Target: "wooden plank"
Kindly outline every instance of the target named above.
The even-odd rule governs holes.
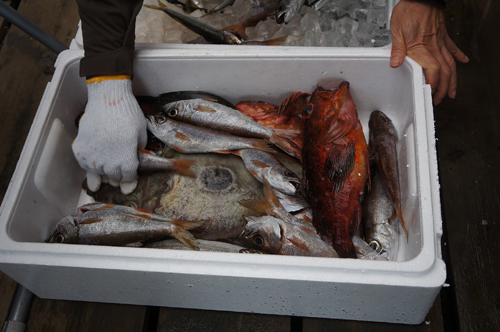
[[[12,301],[13,301],[17,287],[17,283],[12,279],[0,271],[0,328],[8,317]]]
[[[31,306],[26,323],[26,331],[38,331],[43,332],[47,331],[56,332],[68,331],[91,332],[98,332],[121,331],[140,332],[144,331],[145,315],[147,307],[143,306],[124,305],[70,301],[65,301],[47,300],[34,297]]]
[[[256,314],[251,314],[221,311],[169,308],[161,308],[159,316],[157,332],[183,331],[198,332],[218,331],[257,332],[263,332],[267,331],[271,332],[290,331],[290,317],[286,316],[280,316]]]
[[[1,143],[0,148],[0,200],[2,200],[12,175],[33,119],[46,86],[51,79],[56,55],[40,43],[15,26],[11,26],[0,50],[0,109],[0,139]],[[68,46],[76,34],[79,19],[76,2],[72,0],[49,0],[45,1],[25,0],[20,5],[17,11]]]
[[[498,1],[479,0],[473,2],[462,0],[451,6],[447,13],[448,32],[459,48],[465,52],[471,60],[469,64],[458,64],[458,79],[457,98],[453,101],[448,99],[435,108],[436,130],[442,200],[443,217],[447,234],[447,244],[449,255],[448,268],[449,272],[448,281],[455,292],[458,327],[461,331],[500,331],[500,325],[500,267],[498,263],[500,252],[499,231],[500,203],[499,195],[500,179],[497,172],[500,167],[500,120],[498,109],[500,102],[500,72],[498,64],[500,53],[498,30],[498,20],[500,9]]]
[[[345,320],[322,319],[310,318],[303,318],[303,327],[302,332],[325,332],[329,331],[344,332],[356,331],[379,332],[390,332],[394,331],[403,332],[433,332],[444,331],[443,320],[441,313],[441,302],[439,296],[434,303],[424,321],[418,325],[406,325],[375,322],[369,322]]]

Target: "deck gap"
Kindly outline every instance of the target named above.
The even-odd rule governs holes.
[[[2,17],[0,17],[0,50],[3,45],[4,38],[5,38],[12,24],[8,21],[6,20]],[[14,9],[17,10],[19,6],[21,0],[13,0],[9,1],[4,1],[5,4],[7,4]]]
[[[290,318],[290,332],[302,332],[303,330],[303,319],[302,317],[292,316]]]
[[[146,310],[145,317],[144,327],[143,332],[157,332],[158,326],[160,307],[152,306],[148,306]]]

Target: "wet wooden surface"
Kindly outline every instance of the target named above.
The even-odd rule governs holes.
[[[498,173],[500,166],[500,69],[499,30],[497,21],[500,16],[500,5],[498,1],[482,0],[455,0],[455,5],[447,10],[447,25],[450,36],[471,60],[467,65],[458,64],[459,82],[456,100],[447,99],[435,108],[436,130],[444,232],[442,242],[443,256],[448,270],[447,287],[443,288],[423,323],[415,326],[364,322],[194,310],[126,305],[61,301],[34,298],[27,320],[27,331],[253,331],[320,331],[500,331],[499,246],[500,200],[499,196],[500,180]],[[55,54],[17,28],[11,26],[2,42],[0,52],[0,200],[4,196],[47,82],[51,80]],[[18,11],[68,45],[76,33],[78,20],[75,0],[24,0],[19,3]],[[0,273],[0,325],[6,319],[17,286],[13,280]]]

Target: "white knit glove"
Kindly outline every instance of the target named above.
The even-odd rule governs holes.
[[[78,134],[72,146],[74,154],[81,167],[87,171],[87,185],[90,190],[95,191],[99,189],[101,182],[108,182],[115,187],[119,185],[123,194],[128,194],[134,191],[137,184],[137,172],[138,164],[137,149],[146,147],[147,140],[147,126],[145,118],[132,92],[130,76],[121,75],[119,76],[100,76],[87,80],[88,96],[88,101],[85,112],[80,121]]]

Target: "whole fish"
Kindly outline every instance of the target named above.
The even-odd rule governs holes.
[[[164,106],[164,111],[167,116],[173,119],[211,129],[222,131],[233,135],[256,138],[266,139],[277,146],[290,155],[295,156],[297,152],[289,141],[301,133],[294,130],[284,130],[269,128],[259,124],[249,117],[236,110],[214,102],[202,99],[193,99],[169,103]]]
[[[231,153],[231,151],[249,148],[257,149],[270,152],[274,151],[273,147],[263,140],[252,138],[245,138],[191,125],[186,123],[176,121],[162,115],[148,116],[147,121],[148,130],[156,137],[174,150],[184,153],[206,153],[210,152],[221,153]]]
[[[363,240],[357,236],[354,236],[352,240],[354,246],[357,254],[357,258],[359,259],[368,260],[380,260],[387,261],[387,258],[382,256],[378,253],[370,246]]]
[[[332,247],[323,242],[317,234],[309,229],[293,225],[271,216],[253,217],[247,216],[243,216],[247,222],[245,229],[240,238],[246,240],[248,244],[272,254],[302,256],[325,257],[338,258],[339,256]]]
[[[342,258],[356,258],[356,252],[352,243],[352,239],[361,222],[361,210],[360,197],[369,176],[367,144],[358,117],[356,108],[349,91],[349,83],[344,81],[336,88],[329,90],[318,87],[313,93],[309,104],[305,110],[303,116],[306,120],[304,131],[304,145],[302,153],[303,177],[306,194],[313,210],[313,223],[318,233],[324,241],[330,243]]]
[[[204,240],[198,239],[197,242],[199,251],[220,252],[225,252],[240,253],[244,252],[248,248],[241,246],[237,245],[218,241]],[[164,249],[177,250],[193,250],[176,239],[165,239],[167,240],[157,241],[145,244],[143,247],[148,248]]]
[[[316,232],[315,228],[309,221],[305,221],[296,217],[287,211],[286,211],[274,192],[273,188],[270,185],[268,180],[265,177],[263,180],[263,187],[264,199],[244,200],[238,202],[249,209],[257,211],[277,218],[292,225],[298,226],[307,229],[311,231]]]
[[[113,246],[126,245],[141,242],[152,238],[169,236],[174,237],[192,249],[197,250],[197,242],[193,235],[187,231],[197,226],[204,221],[187,221],[169,218],[154,214],[150,211],[138,209],[132,207],[101,203],[91,203],[78,207],[78,214],[68,216],[57,223],[50,237],[46,242],[57,243],[84,244],[95,245],[109,245]]]
[[[168,15],[192,31],[204,37],[208,41],[212,43],[219,44],[239,44],[243,41],[233,33],[229,31],[223,31],[218,29],[214,26],[192,16],[170,9],[163,4],[159,1],[160,6],[143,5],[148,8],[164,11]]]
[[[394,206],[396,214],[408,240],[408,233],[401,209],[401,199],[400,194],[398,166],[396,145],[398,141],[398,134],[391,120],[382,112],[377,110],[371,113],[369,123],[369,129],[370,159],[373,159],[388,195]]]
[[[365,239],[372,249],[389,260],[393,261],[397,259],[399,230],[396,220],[391,222],[391,217],[394,211],[394,206],[389,197],[386,191],[379,172],[371,172],[371,189],[367,194],[363,203],[363,218],[365,233]]]
[[[200,98],[213,100],[214,101],[225,105],[229,107],[234,107],[234,105],[225,99],[217,95],[208,92],[202,91],[175,91],[161,94],[155,97],[151,96],[135,96],[141,109],[145,115],[155,115],[161,113],[163,105],[172,102],[180,100],[193,99]]]
[[[213,8],[207,11],[207,12],[204,16],[212,14],[214,12],[219,11],[229,6],[232,6],[236,0],[223,0]]]
[[[234,153],[241,157],[250,173],[258,180],[262,182],[264,177],[268,180],[272,188],[289,195],[297,195],[301,187],[300,180],[297,175],[287,168],[277,159],[271,153],[253,149],[243,149]]]
[[[158,156],[151,151],[146,150],[142,149],[138,149],[138,154],[139,164],[138,171],[147,171],[151,172],[156,171],[173,171],[183,175],[193,177],[197,177],[189,168],[194,164],[195,160],[171,159]]]
[[[302,6],[305,2],[305,0],[280,0],[278,6],[276,17],[276,21],[279,25],[283,23],[288,24],[293,17],[299,12]]]
[[[268,17],[276,14],[276,11],[278,7],[278,0],[268,0],[264,1],[261,1],[257,6],[253,6],[251,10],[241,17],[238,22],[234,24],[223,29],[225,31],[234,31],[240,36],[244,39],[248,39],[247,38],[245,31],[246,28],[255,26],[259,22],[266,19]]]
[[[206,220],[199,227],[189,230],[197,239],[214,240],[222,240],[226,241],[238,238],[246,224],[242,217],[243,214],[257,216],[262,215],[239,204],[239,200],[259,199],[263,197],[262,184],[249,173],[240,157],[230,154],[195,154],[185,155],[181,153],[169,151],[169,157],[177,159],[188,158],[196,161],[191,168],[197,178],[187,177],[171,172],[139,173],[137,186],[134,192],[125,196],[120,189],[104,183],[96,193],[87,189],[87,194],[97,201],[130,206],[150,210],[157,214],[171,218],[187,220]]]

